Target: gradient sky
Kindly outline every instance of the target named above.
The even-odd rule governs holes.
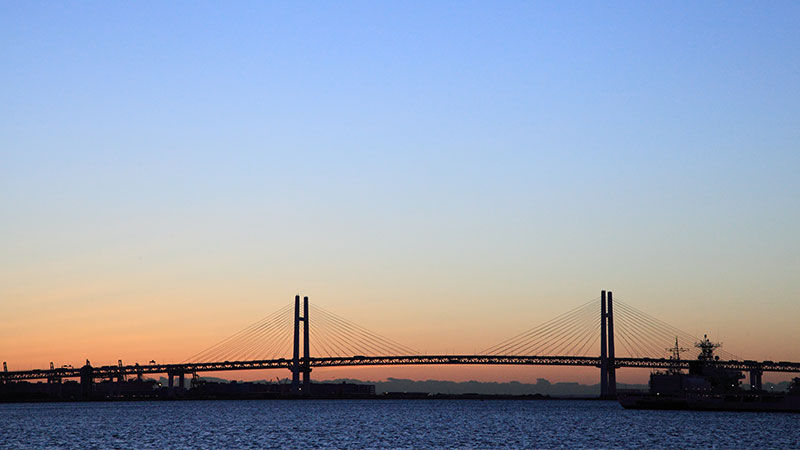
[[[427,353],[473,353],[611,290],[621,299],[691,333],[723,340],[726,349],[745,358],[800,361],[800,38],[800,3],[794,2],[236,2],[19,2],[0,2],[0,357],[14,370],[65,364],[182,360],[288,303],[297,292],[327,309]],[[497,380],[580,379],[579,372],[497,368],[329,369],[318,374]]]

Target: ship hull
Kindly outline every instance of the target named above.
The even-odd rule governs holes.
[[[771,412],[787,412],[800,413],[800,396],[792,396],[772,394],[758,395],[743,395],[739,394],[727,395],[679,396],[664,396],[649,394],[623,394],[618,397],[620,405],[627,409],[676,410],[715,411]]]

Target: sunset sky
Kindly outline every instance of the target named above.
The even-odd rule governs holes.
[[[744,359],[800,360],[800,2],[312,2],[19,2],[0,3],[0,358],[14,370],[83,363],[179,362],[291,302],[296,295],[423,353],[475,353],[599,296],[607,288],[624,302],[696,336],[707,334]],[[314,377],[409,378],[598,382],[596,369],[482,367],[315,369]],[[285,372],[236,374],[237,379],[286,377]],[[647,373],[622,370],[621,381],[643,381]]]

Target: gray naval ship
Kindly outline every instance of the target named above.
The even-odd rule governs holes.
[[[794,378],[788,392],[769,392],[758,389],[745,390],[741,386],[741,381],[744,377],[741,371],[722,368],[713,363],[720,358],[714,356],[714,351],[721,344],[712,342],[705,335],[703,340],[694,345],[701,350],[696,360],[690,361],[688,373],[683,372],[678,366],[666,371],[651,373],[648,392],[623,392],[618,395],[619,402],[625,409],[661,409],[684,410],[730,411],[800,412],[800,378]],[[676,338],[672,359],[679,360],[681,351]]]

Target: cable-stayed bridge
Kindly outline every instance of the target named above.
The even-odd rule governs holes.
[[[9,371],[5,362],[0,382],[45,379],[49,382],[59,382],[66,378],[79,378],[84,392],[90,392],[94,379],[124,380],[128,376],[142,377],[147,374],[166,374],[171,389],[177,377],[178,386],[184,386],[185,377],[207,372],[264,369],[289,369],[292,374],[292,390],[296,395],[309,394],[311,390],[311,369],[317,367],[415,365],[525,365],[586,366],[600,368],[601,396],[612,397],[616,394],[616,370],[621,368],[686,369],[693,359],[688,351],[681,352],[680,344],[693,345],[700,339],[614,298],[611,292],[602,291],[601,296],[473,355],[426,355],[361,326],[318,306],[309,304],[308,297],[300,298],[216,344],[177,364],[123,364],[93,367],[88,363],[81,368],[63,367],[18,371]],[[800,362],[744,360],[722,349],[715,364],[730,369],[749,372],[751,386],[760,389],[762,372],[800,372]]]

